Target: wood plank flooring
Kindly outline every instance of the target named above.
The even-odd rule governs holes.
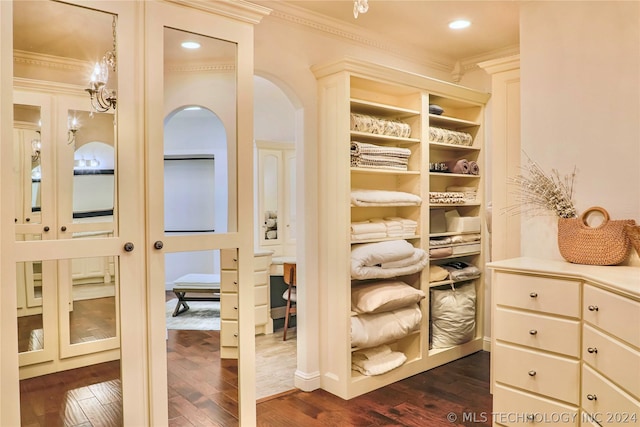
[[[418,427],[491,426],[492,397],[489,392],[489,352],[479,352],[474,354],[353,399],[345,401],[322,390],[317,390],[309,393],[296,390],[260,399],[257,405],[258,427],[279,427],[302,426],[306,427],[397,426]],[[167,339],[169,414],[169,426],[216,426],[231,427],[238,426],[237,411],[237,361],[219,359],[220,331],[191,331],[169,330]],[[120,364],[116,361],[20,381],[22,426],[34,427],[76,426],[81,427],[122,426]]]

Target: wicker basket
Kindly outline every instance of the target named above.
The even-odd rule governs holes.
[[[625,225],[624,229],[628,237],[638,256],[640,256],[640,226],[636,225]]]

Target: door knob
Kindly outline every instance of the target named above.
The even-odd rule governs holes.
[[[158,250],[162,249],[163,247],[163,242],[161,241],[156,241],[154,244],[154,248]]]
[[[128,242],[124,244],[124,249],[126,252],[130,252],[133,251],[134,247],[134,244],[132,242]]]

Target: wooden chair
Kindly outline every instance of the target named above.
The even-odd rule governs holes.
[[[287,302],[286,307],[283,340],[286,341],[286,338],[289,321],[291,315],[296,315],[297,311],[297,297],[296,264],[292,263],[283,263],[283,277],[284,281],[288,286],[287,290],[283,293],[283,297]]]

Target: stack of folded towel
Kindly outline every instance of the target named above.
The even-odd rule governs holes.
[[[417,222],[409,219],[398,217],[391,217],[387,218],[372,218],[368,220],[351,223],[351,240],[356,241],[371,240],[389,238],[406,238],[415,236],[417,229]]]
[[[352,369],[357,371],[365,375],[379,375],[385,373],[402,365],[407,359],[404,353],[396,351],[392,351],[388,345],[382,345],[375,347],[357,351],[352,354]]]
[[[410,150],[406,148],[386,146],[380,146],[363,142],[351,141],[351,166],[355,167],[381,169],[408,170],[408,161],[411,154]]]
[[[420,196],[410,193],[398,191],[362,189],[357,189],[353,188],[350,196],[352,205],[357,206],[421,206],[421,200]]]
[[[480,173],[479,167],[476,161],[471,160],[461,159],[444,162],[446,165],[449,172],[457,174],[464,174],[479,175]]]

